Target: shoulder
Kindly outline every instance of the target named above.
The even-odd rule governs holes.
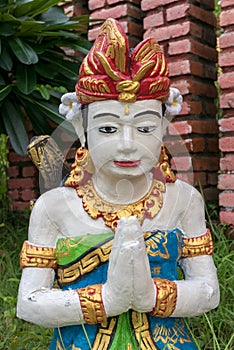
[[[74,207],[71,203],[77,201],[76,191],[71,188],[59,187],[43,193],[37,200],[32,210],[30,217],[28,238],[31,243],[40,244],[51,244],[55,241],[57,236],[60,229],[60,222],[64,216],[63,214],[67,207]]]
[[[167,200],[173,201],[174,204],[177,205],[179,214],[180,216],[179,221],[181,229],[183,230],[186,236],[191,237],[198,236],[204,234],[206,230],[205,213],[204,206],[204,202],[203,198],[201,194],[196,188],[189,184],[185,182],[180,180],[176,180],[176,182],[172,184],[167,184]]]

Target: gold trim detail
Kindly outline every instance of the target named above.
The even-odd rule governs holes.
[[[53,268],[54,270],[57,266],[56,259],[56,249],[52,248],[44,247],[40,247],[32,245],[25,241],[23,244],[20,256],[20,266],[21,268],[30,267],[49,268]]]
[[[155,233],[148,232],[144,233],[144,237],[145,241],[147,254],[151,256],[159,256],[163,258],[167,259],[171,258],[167,248],[168,238],[167,239],[168,234],[168,231],[162,232],[160,231],[155,234]],[[161,249],[159,249],[159,244],[160,246]]]
[[[206,232],[204,235],[197,237],[189,238],[185,238],[183,239],[184,245],[182,248],[182,258],[193,257],[203,255],[212,255],[213,253],[213,246],[212,237],[209,229],[208,228]]]
[[[101,325],[96,335],[96,337],[92,346],[92,350],[98,350],[102,349],[103,350],[107,350],[109,346],[111,339],[112,334],[117,321],[117,318],[113,317],[111,317],[101,324]]]
[[[126,205],[112,204],[101,199],[96,192],[93,185],[92,181],[88,180],[84,186],[77,186],[77,192],[78,196],[82,198],[83,206],[86,212],[94,219],[101,217],[104,219],[106,226],[110,227],[114,231],[121,217],[127,217],[135,215],[138,219],[141,225],[145,218],[153,218],[158,213],[162,206],[163,200],[162,192],[165,192],[165,186],[162,182],[157,180],[153,180],[152,186],[148,194],[138,201],[134,203]]]
[[[102,285],[100,284],[95,284],[97,285],[87,286],[88,287],[78,289],[77,292],[79,296],[80,300],[81,307],[83,314],[84,319],[86,323],[91,324],[95,324],[105,322],[107,318],[102,300]]]
[[[151,316],[163,318],[169,317],[173,312],[175,308],[176,304],[177,296],[177,287],[175,282],[164,279],[159,278],[155,278],[154,281],[155,284],[157,289],[157,298],[155,306],[150,314]]]
[[[157,348],[154,343],[152,339],[150,330],[149,329],[149,324],[147,316],[145,313],[141,313],[133,311],[132,314],[132,322],[134,329],[136,339],[140,346],[140,350],[147,350],[151,349],[152,350],[156,350]]]
[[[102,263],[104,263],[108,261],[111,250],[113,240],[110,240],[99,248],[96,249],[88,254],[76,263],[69,266],[65,268],[61,268],[59,266],[57,272],[58,280],[59,284],[70,283],[74,281],[80,277],[92,271]]]

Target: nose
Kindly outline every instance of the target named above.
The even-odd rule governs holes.
[[[128,125],[124,125],[122,131],[121,136],[119,140],[118,146],[118,150],[124,153],[131,153],[136,150],[136,145],[134,137],[134,131],[132,127]]]

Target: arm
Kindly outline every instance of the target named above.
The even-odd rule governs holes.
[[[83,322],[83,317],[78,296],[76,291],[62,291],[57,289],[53,289],[54,278],[55,274],[52,268],[27,267],[23,269],[18,295],[17,312],[18,317],[30,322],[47,327],[53,327],[77,324]],[[49,207],[47,201],[49,193],[46,193],[46,196],[41,196],[37,201],[31,215],[29,227],[29,243],[42,247],[55,247],[58,233],[58,229],[52,221],[48,211]]]
[[[216,270],[213,260],[212,255],[205,255],[182,258],[180,261],[180,266],[184,272],[185,280],[177,281],[177,300],[176,307],[172,315],[173,316],[181,316],[183,317],[199,315],[212,309],[218,306],[219,302],[219,287]],[[198,237],[206,233],[204,206],[203,200],[199,192],[193,188],[192,191],[190,201],[184,216],[181,221],[181,227],[187,237]]]

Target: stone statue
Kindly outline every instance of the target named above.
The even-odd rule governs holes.
[[[197,348],[190,338],[183,317],[197,316],[218,306],[219,300],[219,288],[214,264],[212,258],[212,241],[210,232],[206,227],[203,201],[199,192],[187,183],[177,180],[170,169],[162,142],[163,131],[174,112],[180,112],[182,100],[179,90],[170,88],[167,64],[159,45],[154,39],[147,39],[137,45],[135,49],[129,50],[127,38],[120,24],[116,20],[108,19],[104,23],[94,44],[81,66],[75,93],[69,93],[63,96],[60,111],[72,122],[82,145],[77,151],[74,163],[64,185],[43,193],[36,202],[31,213],[28,237],[22,248],[21,259],[22,273],[17,306],[18,317],[42,326],[55,328],[54,337],[49,349],[114,350],[193,349]],[[178,276],[178,269],[182,270],[184,278]]]

